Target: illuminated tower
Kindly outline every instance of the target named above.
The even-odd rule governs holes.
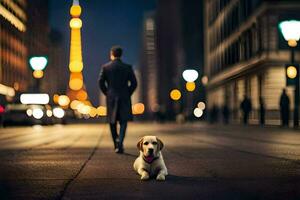
[[[70,60],[69,64],[70,76],[69,85],[67,94],[71,101],[71,102],[77,100],[87,105],[91,105],[89,101],[88,100],[88,96],[84,84],[82,71],[83,69],[82,53],[81,42],[81,32],[82,22],[80,18],[81,12],[82,10],[80,5],[79,4],[79,0],[73,0],[73,4],[70,10],[70,15],[71,13],[72,18],[70,21],[71,34],[70,53]]]

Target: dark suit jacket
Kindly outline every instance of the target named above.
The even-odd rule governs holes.
[[[137,86],[137,81],[134,73],[131,66],[122,62],[119,58],[115,60],[110,62],[102,66],[101,71],[99,77],[99,86],[102,92],[106,95],[107,109],[107,118],[109,123],[114,123],[117,121],[125,121],[132,120],[131,96],[135,90]]]

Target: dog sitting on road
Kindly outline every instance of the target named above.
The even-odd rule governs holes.
[[[145,136],[138,142],[137,146],[140,151],[140,155],[139,156],[135,161],[133,165],[135,171],[140,175],[141,175],[141,180],[147,180],[151,177],[156,177],[156,180],[163,181],[165,180],[165,176],[168,175],[167,169],[165,165],[163,157],[161,151],[163,149],[164,145],[162,141],[155,136]]]

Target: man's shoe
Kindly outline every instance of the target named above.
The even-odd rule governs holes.
[[[124,149],[122,148],[116,148],[115,151],[115,153],[119,153],[120,154],[124,153]]]

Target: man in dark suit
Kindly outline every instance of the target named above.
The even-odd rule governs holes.
[[[120,58],[121,58],[123,51],[121,47],[116,46],[111,48],[110,55],[111,60],[108,64],[103,65],[99,76],[99,87],[106,97],[107,109],[107,119],[110,124],[110,128],[113,140],[116,153],[123,153],[124,149],[123,144],[127,126],[127,121],[132,120],[132,115],[131,96],[135,90],[137,86],[137,81],[135,75],[131,66],[122,62]],[[117,122],[121,123],[120,124],[120,130],[118,136],[117,129]]]

